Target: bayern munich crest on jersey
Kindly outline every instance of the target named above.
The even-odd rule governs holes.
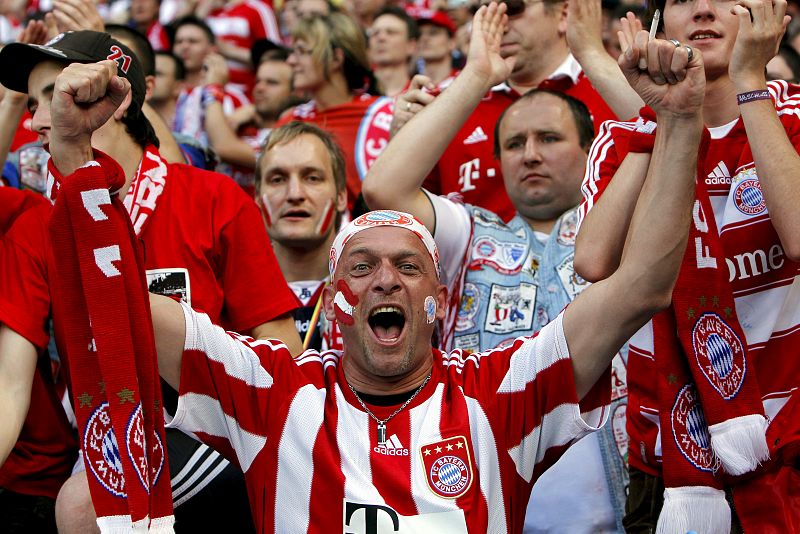
[[[712,386],[724,399],[729,400],[737,395],[743,383],[746,372],[746,362],[743,344],[734,331],[715,313],[705,313],[696,322],[692,332],[692,344],[699,368]]]
[[[152,437],[155,449],[154,460],[154,465],[150,466],[147,451],[147,440],[145,439],[144,424],[141,404],[139,404],[129,419],[126,437],[129,457],[145,490],[149,492],[151,485],[155,485],[159,478],[164,464],[164,455],[163,446],[157,433],[153,433]]]
[[[740,180],[735,187],[733,194],[733,199],[736,207],[743,215],[754,216],[759,215],[766,211],[766,203],[762,192],[760,183],[755,173],[755,169],[750,169],[741,172],[737,178]]]
[[[426,477],[429,487],[434,493],[444,498],[455,499],[465,494],[471,486],[473,481],[473,470],[470,458],[468,441],[462,436],[458,436],[421,446],[420,451],[425,469]]]
[[[83,449],[86,461],[92,473],[101,485],[111,494],[118,497],[127,498],[120,451],[113,430],[109,413],[109,407],[107,402],[103,402],[100,406],[95,409],[88,420],[85,429],[83,443]]]
[[[704,415],[700,406],[695,388],[688,383],[679,392],[671,412],[671,419],[673,436],[680,452],[691,464],[702,471],[715,472],[719,463],[711,448],[711,441]]]

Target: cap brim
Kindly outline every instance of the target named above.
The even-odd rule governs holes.
[[[89,56],[75,51],[62,51],[40,45],[32,45],[20,43],[12,43],[5,46],[0,52],[0,83],[8,89],[23,93],[28,93],[28,79],[32,71],[39,62],[50,60],[55,60],[65,62],[93,62],[97,60]]]

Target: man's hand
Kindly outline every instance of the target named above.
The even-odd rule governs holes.
[[[18,41],[22,43],[42,45],[55,36],[51,34],[51,25],[56,34],[58,33],[57,28],[54,28],[55,20],[51,13],[48,18],[46,15],[47,21],[39,20],[31,20],[26,26],[19,36]]]
[[[695,115],[702,109],[705,93],[705,74],[700,50],[692,49],[690,58],[689,46],[660,39],[649,40],[648,32],[640,30],[633,37],[633,42],[625,32],[618,32],[622,51],[619,60],[620,68],[630,84],[648,106],[658,114],[668,114],[678,117],[690,117]]]
[[[97,9],[96,4],[94,0],[54,0],[53,5],[53,14],[60,33],[68,31],[89,30],[101,32],[105,31],[105,24]]]
[[[229,82],[229,69],[223,55],[212,53],[206,57],[203,66],[205,73],[205,84],[217,84],[223,86]]]
[[[737,88],[738,92],[761,89],[765,87],[766,80],[765,75],[766,64],[776,55],[783,35],[791,18],[786,14],[787,6],[786,0],[738,0],[731,10],[739,19],[739,29],[732,53],[729,69],[730,76]]]
[[[470,72],[487,82],[486,90],[506,80],[511,73],[516,60],[516,56],[510,56],[504,59],[500,54],[500,46],[508,21],[505,3],[498,4],[493,2],[486,6],[481,6],[473,17],[471,38],[466,65],[463,72]]]
[[[570,0],[568,3],[566,36],[568,45],[574,56],[579,59],[586,53],[605,53],[605,48],[602,39],[602,8],[600,0]]]
[[[122,105],[130,89],[130,83],[125,79],[117,75],[117,63],[112,60],[105,60],[97,63],[68,65],[56,78],[50,107],[51,117],[51,134],[50,151],[55,165],[63,174],[69,174],[86,161],[86,153],[91,157],[91,139],[92,133],[106,123]]]
[[[413,77],[407,90],[399,95],[395,101],[392,122],[390,128],[390,136],[394,136],[400,128],[401,128],[420,111],[434,100],[438,91],[430,78],[424,75],[418,74]]]

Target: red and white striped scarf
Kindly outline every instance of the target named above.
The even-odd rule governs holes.
[[[64,322],[64,345],[67,351],[78,423],[90,491],[102,532],[171,532],[174,521],[165,447],[164,425],[155,345],[142,257],[128,212],[113,192],[124,186],[125,176],[120,166],[105,154],[95,150],[95,158],[66,178],[60,175],[51,160],[49,168],[55,205],[50,224],[50,233],[55,255],[59,260],[53,283],[53,309]],[[153,178],[155,162],[148,150],[137,175],[139,190],[152,190],[145,183]],[[144,193],[132,204],[141,207],[139,230],[156,204],[143,202],[157,198]]]
[[[766,440],[766,421],[753,363],[748,357],[746,339],[738,320],[725,259],[725,240],[719,235],[708,193],[703,185],[698,185],[688,245],[673,295],[671,307],[653,318],[654,351],[659,382],[654,385],[658,392],[664,481],[666,489],[664,507],[659,518],[658,532],[728,532],[730,528],[730,510],[725,499],[723,474],[738,476],[752,471],[769,458],[769,450]],[[649,108],[643,108],[640,128],[625,132],[615,141],[621,162],[627,152],[651,152],[654,140],[655,116]],[[698,162],[702,162],[708,143],[707,131],[699,148]],[[639,377],[629,373],[628,380],[635,382]]]

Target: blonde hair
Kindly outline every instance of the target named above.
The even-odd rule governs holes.
[[[302,40],[308,43],[311,47],[311,56],[316,63],[322,66],[326,80],[330,78],[330,66],[334,58],[335,49],[340,49],[344,55],[343,72],[351,91],[364,90],[365,84],[372,85],[366,78],[372,79],[367,52],[367,45],[365,37],[359,26],[349,16],[336,12],[327,15],[317,15],[302,19],[294,28],[291,33],[293,41]]]

